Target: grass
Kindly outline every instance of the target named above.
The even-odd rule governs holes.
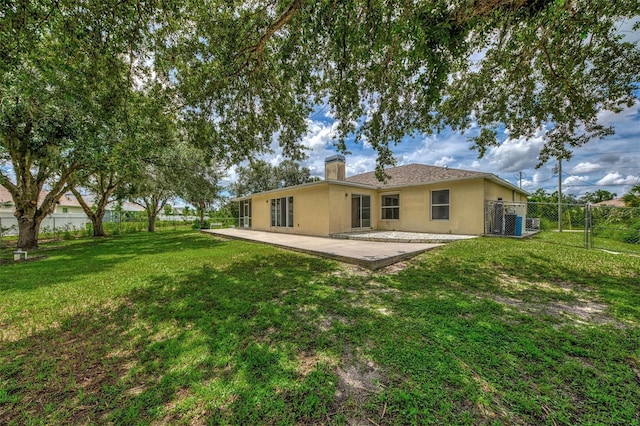
[[[98,240],[78,240],[48,244],[32,254],[34,261],[12,263],[9,249],[0,252],[0,424],[114,423],[119,424],[345,424],[355,422],[375,424],[475,424],[484,423],[557,424],[639,424],[640,408],[640,258],[549,244],[543,240],[512,240],[485,238],[454,243],[424,254],[408,264],[374,273],[329,261],[256,244],[219,240],[187,230],[154,234],[143,233]]]
[[[640,241],[633,243],[623,241],[624,236],[636,238],[637,231],[627,228],[617,229],[619,230],[599,228],[589,235],[588,246],[597,249],[620,252],[640,254]],[[585,237],[584,230],[565,230],[561,233],[556,230],[542,232],[536,235],[536,239],[550,242],[555,244],[579,247],[585,247]]]

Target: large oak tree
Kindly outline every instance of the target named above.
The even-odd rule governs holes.
[[[183,25],[167,41],[167,56],[176,61],[176,78],[195,114],[208,121],[222,145],[242,145],[245,153],[270,146],[272,132],[277,132],[285,152],[297,154],[295,142],[305,129],[305,122],[312,102],[327,103],[338,124],[338,149],[346,151],[345,139],[352,135],[371,144],[378,151],[377,176],[384,177],[383,166],[393,164],[392,146],[408,134],[436,132],[445,128],[469,132],[474,147],[482,154],[495,143],[499,129],[507,131],[511,137],[531,137],[541,129],[546,129],[547,141],[539,156],[542,163],[553,157],[569,158],[572,148],[612,133],[613,129],[597,121],[602,109],[617,112],[636,101],[640,55],[637,44],[626,40],[620,27],[637,21],[640,5],[636,0],[365,0],[193,1],[184,9],[189,12]]]
[[[73,175],[88,165],[95,153],[101,149],[95,133],[123,100],[132,85],[129,70],[150,23],[153,8],[148,2],[90,1],[86,2],[41,0],[4,5],[0,17],[0,161],[10,163],[12,173],[0,172],[0,183],[8,189],[14,201],[19,229],[18,248],[36,248],[40,224],[45,217],[52,212],[59,197],[70,189]],[[49,191],[40,203],[39,195],[45,187]]]
[[[624,38],[620,27],[639,20],[640,4],[635,0],[317,0],[189,0],[175,7],[173,2],[100,0],[42,0],[9,4],[0,12],[0,160],[12,163],[15,176],[0,173],[0,182],[10,190],[17,208],[22,247],[35,247],[38,227],[76,171],[86,166],[85,159],[98,149],[90,135],[133,84],[122,64],[152,64],[165,83],[179,89],[178,105],[193,145],[204,150],[208,157],[238,162],[269,150],[277,137],[285,155],[298,160],[304,155],[298,140],[306,131],[310,110],[319,103],[327,104],[338,123],[337,148],[346,152],[345,140],[352,135],[371,144],[378,152],[377,175],[384,179],[384,167],[393,163],[392,146],[408,134],[435,132],[447,127],[468,132],[480,154],[496,142],[496,135],[503,129],[512,137],[529,137],[546,128],[547,142],[540,155],[541,163],[552,157],[568,158],[572,148],[614,132],[598,120],[601,110],[618,111],[636,102],[640,53],[637,44]],[[46,184],[52,192],[39,206],[37,195]]]

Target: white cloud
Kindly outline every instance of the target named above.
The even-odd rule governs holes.
[[[443,156],[438,160],[434,162],[434,165],[439,166],[441,167],[450,165],[451,163],[455,161],[456,160],[452,157],[448,156]]]
[[[315,121],[309,121],[307,134],[302,139],[302,145],[313,151],[316,150],[322,150],[331,144],[336,133],[337,125],[337,121],[331,124]]]
[[[581,162],[575,166],[570,169],[570,173],[575,174],[579,174],[590,173],[601,169],[603,165],[587,161],[585,162]]]
[[[464,136],[454,133],[443,135],[429,135],[414,141],[404,141],[399,144],[396,155],[399,165],[415,163],[439,165],[450,165],[456,161],[460,164],[470,162],[476,159],[476,155],[469,148],[469,143]]]
[[[533,182],[537,184],[543,183],[546,182],[550,181],[555,178],[554,177],[550,168],[547,168],[543,169],[539,169],[535,171],[531,177]]]
[[[617,172],[608,173],[608,174],[596,182],[597,185],[605,186],[610,185],[632,185],[636,183],[639,179],[638,175],[632,176],[634,175],[629,175],[625,177]]]
[[[535,181],[524,179],[522,181],[522,189],[523,189],[530,192],[535,191],[539,186]]]
[[[506,173],[519,171],[534,168],[538,161],[538,155],[544,144],[544,131],[540,131],[532,138],[528,139],[524,138],[512,139],[508,139],[498,146],[488,150],[487,158],[491,167],[497,171]]]
[[[372,155],[365,156],[364,154],[359,156],[350,156],[347,160],[346,168],[347,170],[347,176],[350,176],[362,173],[373,171],[375,168],[376,158]]]
[[[567,186],[567,187],[571,186],[584,185],[586,182],[588,185],[589,177],[587,176],[574,176],[572,175],[563,180],[563,186]]]

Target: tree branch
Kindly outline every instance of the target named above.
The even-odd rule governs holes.
[[[520,9],[527,8],[533,11],[541,10],[555,0],[469,0],[467,4],[462,6],[456,11],[452,12],[452,21],[456,24],[463,24],[467,21],[473,18],[486,16],[502,9],[506,9],[512,11],[516,11]],[[567,0],[564,6],[568,11],[575,13],[571,0]]]
[[[262,59],[263,52],[268,42],[274,34],[288,23],[293,17],[297,11],[301,8],[303,0],[295,0],[278,19],[269,25],[256,44],[243,49],[236,54],[236,58],[247,54],[246,60],[240,67],[240,68],[230,75],[234,76],[237,75],[245,68],[249,66],[250,62],[255,61],[258,67],[260,66]]]
[[[95,215],[94,213],[88,205],[81,194],[80,193],[73,185],[69,189],[73,194],[78,201],[86,215],[93,220],[95,219]]]

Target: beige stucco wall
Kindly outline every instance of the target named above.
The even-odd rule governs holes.
[[[378,190],[369,188],[362,188],[344,184],[335,181],[319,183],[307,186],[288,188],[263,194],[257,194],[252,197],[252,228],[257,230],[320,236],[353,231],[351,227],[351,205],[352,195],[359,194],[371,196],[371,230],[392,230],[412,232],[444,233],[480,235],[484,233],[484,201],[501,199],[508,201],[526,202],[526,196],[490,180],[482,179],[458,181],[402,188],[397,190],[389,189]],[[271,227],[270,199],[294,196],[294,227]],[[449,190],[450,201],[449,220],[432,220],[431,215],[431,190]],[[381,220],[381,196],[390,194],[400,194],[400,220]]]
[[[376,190],[372,189],[356,187],[333,182],[330,186],[329,193],[329,202],[331,206],[331,214],[329,228],[329,234],[348,232],[352,232],[352,219],[351,204],[353,195],[369,195],[371,198],[371,227],[366,229],[377,229],[379,216],[379,197]]]
[[[390,190],[380,191],[378,198],[379,204],[381,196],[395,193],[400,195],[400,220],[382,220],[380,208],[376,213],[379,220],[379,230],[393,230],[415,232],[466,234],[482,234],[484,229],[483,180],[463,181],[409,187],[403,188],[396,191]],[[431,191],[449,190],[449,220],[432,220],[431,215]]]
[[[499,185],[485,178],[484,185],[484,190],[485,196],[483,197],[487,200],[497,200],[501,197],[503,201],[516,202],[527,202],[527,197],[523,194],[510,188]]]
[[[252,229],[277,232],[317,236],[329,236],[329,185],[325,182],[309,186],[294,188],[287,188],[277,191],[252,196]],[[276,198],[294,196],[294,227],[271,227],[271,219],[270,200]]]

